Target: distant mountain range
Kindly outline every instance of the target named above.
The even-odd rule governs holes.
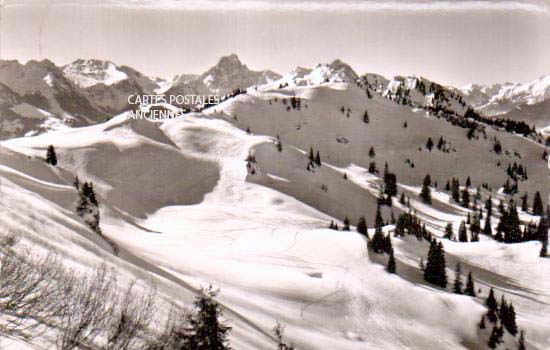
[[[127,97],[134,94],[201,95],[224,95],[240,88],[258,87],[301,86],[321,84],[327,82],[356,82],[360,77],[350,66],[338,59],[329,64],[319,64],[312,68],[298,67],[283,76],[268,70],[252,71],[234,54],[220,58],[218,63],[202,74],[180,74],[169,80],[147,76],[128,66],[119,66],[112,62],[92,59],[85,60],[81,59],[60,67],[48,60],[32,61],[23,64],[13,60],[0,62],[0,137],[7,138],[32,135],[54,129],[95,124],[136,106],[128,105]],[[550,124],[549,102],[550,98],[550,76],[545,76],[530,83],[524,84],[514,83],[496,84],[491,86],[471,85],[459,89],[444,87],[435,83],[450,101],[447,107],[461,110],[461,115],[468,106],[488,116],[505,115],[509,119],[524,120],[542,130]],[[395,99],[397,93],[410,92],[417,86],[433,86],[429,80],[417,77],[396,77],[392,79],[370,73],[361,77],[362,81],[378,92]],[[413,92],[411,98],[416,106],[426,106],[433,102],[434,95],[429,92],[425,95]]]

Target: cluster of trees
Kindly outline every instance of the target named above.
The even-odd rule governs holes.
[[[516,182],[521,181],[526,181],[528,178],[527,172],[527,168],[522,166],[521,164],[518,165],[515,161],[512,166],[509,162],[506,172],[509,177]]]
[[[345,114],[347,118],[349,118],[351,113],[351,109],[349,108],[346,109],[345,106],[341,106],[340,110],[342,114]]]
[[[456,151],[447,140],[445,140],[441,135],[436,146],[439,151],[446,153],[450,153],[451,150]],[[434,146],[434,143],[431,137],[429,137],[426,143],[426,148],[431,152]]]
[[[486,329],[486,319],[493,324],[492,331],[488,341],[488,346],[494,350],[502,341],[505,330],[509,332],[512,336],[516,336],[518,333],[518,327],[516,321],[516,314],[513,304],[506,301],[504,295],[501,298],[500,306],[496,299],[493,288],[491,288],[485,303],[488,309],[487,313],[482,316],[479,325],[480,329]],[[518,342],[518,349],[525,349],[525,344],[524,333],[522,330]]]
[[[390,232],[384,235],[382,227],[384,226],[384,222],[380,210],[378,206],[375,219],[375,232],[372,238],[369,243],[372,250],[376,253],[381,254],[385,253],[389,255],[387,269],[389,273],[396,273],[396,262],[394,256],[394,252]],[[368,233],[366,233],[366,221],[364,221],[364,218],[361,218],[358,224],[357,228],[360,233],[364,234],[368,239]]]
[[[445,184],[445,191],[451,192],[451,196],[454,201],[458,203],[465,208],[470,208],[471,200],[470,192],[469,190],[472,184],[469,175],[466,180],[465,185],[461,191],[460,187],[460,183],[458,178],[453,178]],[[479,187],[473,198],[474,206],[481,197],[480,191]]]
[[[84,272],[74,271],[64,266],[59,257],[51,253],[44,255],[32,251],[32,247],[21,245],[19,235],[9,234],[0,236],[0,312],[0,336],[9,336],[29,341],[46,333],[51,342],[51,347],[61,350],[94,349],[124,350],[133,349],[156,350],[230,350],[229,337],[231,329],[223,320],[223,310],[215,298],[219,292],[211,287],[199,290],[192,308],[186,309],[172,303],[166,304],[158,299],[156,289],[141,281],[133,281],[121,288],[117,280],[117,275],[103,264]],[[283,327],[277,323],[274,332],[278,350],[294,350],[294,346],[285,344]],[[156,312],[163,309],[162,315]]]
[[[319,167],[322,165],[319,151],[316,152],[316,154],[311,146],[308,157],[309,161],[306,168],[308,171],[312,171],[315,167]]]
[[[542,215],[538,225],[534,223],[522,224],[519,218],[517,207],[514,201],[512,199],[507,209],[501,202],[499,206],[500,218],[494,237],[496,240],[507,243],[515,243],[533,240],[539,240],[544,243],[547,239],[548,225],[548,216]]]
[[[489,125],[499,128],[503,129],[508,132],[523,135],[523,136],[536,135],[536,131],[534,127],[535,126],[531,127],[523,121],[514,120],[500,117],[493,117],[491,118],[483,116],[477,112],[470,108],[469,107],[464,117]]]
[[[468,213],[468,221],[470,232],[468,235],[468,229],[467,225],[465,221],[461,221],[458,232],[458,242],[475,242],[479,241],[479,235],[481,231],[481,227],[478,213],[474,213],[472,220]],[[446,227],[445,230],[444,238],[455,241],[457,241],[453,230],[453,226],[451,222],[449,222]]]
[[[471,272],[468,273],[466,285],[463,289],[462,272],[460,263],[457,263],[455,270],[455,278],[453,286],[453,293],[458,294],[463,294],[474,297],[476,296],[475,287],[472,274]]]
[[[287,109],[287,111],[290,111],[292,109],[297,110],[301,110],[301,98],[299,97],[294,96],[287,99],[282,99],[283,104],[286,105],[288,104]]]

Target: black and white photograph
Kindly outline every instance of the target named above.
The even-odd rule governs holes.
[[[0,350],[550,350],[550,0],[0,0]]]

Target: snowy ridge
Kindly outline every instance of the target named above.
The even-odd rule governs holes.
[[[461,88],[460,90],[465,96],[468,102],[481,111],[489,115],[493,115],[505,113],[510,111],[515,107],[522,105],[531,105],[542,102],[550,98],[550,75],[546,75],[527,83],[512,83],[508,82],[503,84],[483,85],[471,84]]]
[[[89,60],[77,60],[63,67],[63,73],[68,79],[81,88],[87,88],[91,86],[99,84],[110,85],[117,83],[128,78],[129,77],[112,62],[88,59]]]

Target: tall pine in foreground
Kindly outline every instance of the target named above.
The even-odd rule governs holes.
[[[196,297],[194,303],[195,313],[190,318],[189,349],[198,350],[231,350],[229,343],[229,334],[232,328],[225,325],[220,319],[223,315],[220,305],[214,299],[218,293],[211,286],[207,289],[201,289],[200,295]]]

